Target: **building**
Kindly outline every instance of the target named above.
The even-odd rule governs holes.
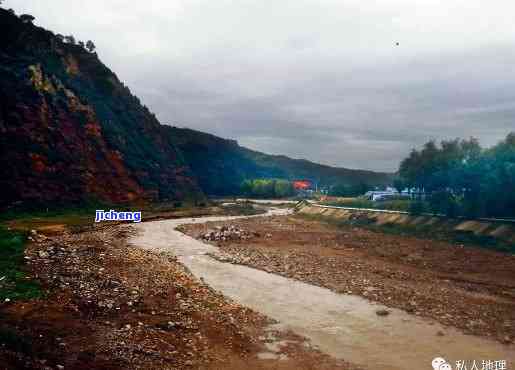
[[[292,182],[293,184],[294,189],[297,191],[301,191],[313,190],[314,188],[313,184],[310,180],[304,179],[300,180],[295,180]]]
[[[400,192],[395,189],[396,188],[387,187],[386,190],[373,191],[369,191],[364,194],[365,198],[369,200],[376,201],[380,201],[392,199],[406,198],[407,199],[425,199],[425,193],[417,189],[411,189],[406,188]]]

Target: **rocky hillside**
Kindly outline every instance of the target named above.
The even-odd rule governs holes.
[[[91,198],[114,202],[130,201],[138,198],[167,199],[183,198],[200,192],[195,180],[179,152],[168,137],[163,135],[160,123],[98,58],[81,46],[64,42],[52,33],[21,19],[7,11],[0,9],[0,163],[0,202],[5,205],[14,201],[33,202],[66,202],[81,201]]]
[[[30,17],[19,17],[0,7],[0,154],[0,207],[21,203],[30,205],[83,202],[90,199],[118,203],[139,199],[168,200],[202,196],[202,192],[215,195],[236,194],[243,179],[265,177],[290,178],[307,177],[328,183],[357,183],[384,184],[390,180],[390,175],[334,168],[280,156],[271,156],[241,147],[235,142],[192,130],[175,128],[160,124],[156,118],[98,58],[96,54],[49,31],[33,25]]]

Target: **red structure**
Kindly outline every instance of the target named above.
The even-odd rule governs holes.
[[[312,182],[308,180],[294,180],[293,182],[293,186],[295,190],[306,190],[312,188]]]

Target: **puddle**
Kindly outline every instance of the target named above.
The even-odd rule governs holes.
[[[206,217],[204,218],[167,220],[143,223],[134,226],[140,231],[139,235],[131,239],[131,244],[148,249],[172,252],[198,278],[203,278],[207,284],[237,302],[276,320],[285,328],[310,339],[313,346],[336,358],[345,360],[373,370],[406,370],[431,368],[431,361],[436,357],[443,357],[452,365],[457,360],[475,361],[490,360],[507,360],[509,370],[515,363],[515,345],[508,346],[483,338],[465,335],[453,328],[445,327],[435,322],[417,317],[400,310],[388,308],[390,314],[386,316],[377,316],[376,311],[387,307],[366,300],[358,296],[334,293],[330,290],[244,266],[220,262],[209,257],[205,253],[216,253],[216,247],[198,241],[175,230],[180,224],[230,220],[242,217]],[[281,356],[270,349],[260,355],[278,360]],[[270,214],[285,214],[288,210],[273,210]],[[446,334],[441,337],[438,332]]]
[[[262,352],[257,354],[257,357],[262,360],[287,360],[288,358],[288,356],[284,354],[279,354],[271,352]]]

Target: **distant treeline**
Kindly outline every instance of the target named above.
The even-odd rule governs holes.
[[[341,184],[332,186],[329,190],[328,195],[340,197],[352,197],[359,196],[364,194],[368,191],[374,189],[374,187],[370,185],[363,183],[359,183],[361,184],[351,185]]]
[[[262,198],[282,198],[292,196],[296,193],[295,192],[292,182],[287,180],[277,179],[254,179],[250,180],[246,180],[242,183],[241,188],[242,193],[247,196]]]
[[[506,138],[491,148],[483,149],[476,139],[442,141],[439,145],[432,141],[425,144],[421,150],[414,150],[400,163],[399,174],[400,178],[395,183],[396,188],[410,187],[422,190],[426,193],[425,201],[419,204],[419,211],[429,211],[445,214],[449,216],[484,217],[515,217],[515,133],[509,133]],[[430,209],[423,209],[424,205]]]

